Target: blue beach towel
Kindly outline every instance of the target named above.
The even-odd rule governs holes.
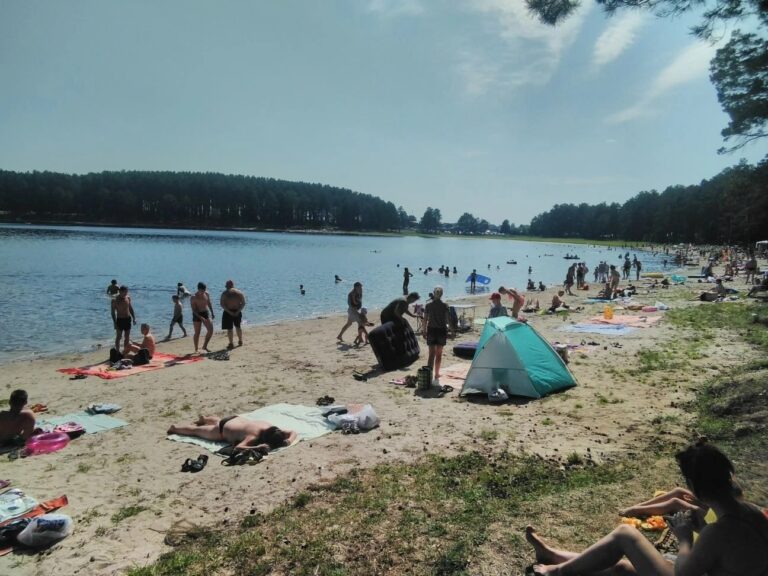
[[[53,428],[58,425],[64,424],[70,422],[74,422],[83,426],[87,434],[93,434],[121,427],[127,426],[128,423],[122,420],[102,414],[90,414],[86,412],[79,412],[60,416],[48,416],[44,419],[38,421],[38,425],[43,428]]]
[[[561,331],[583,333],[592,333],[610,336],[622,336],[634,332],[635,328],[629,327],[619,324],[598,324],[582,323],[567,326],[561,329]]]

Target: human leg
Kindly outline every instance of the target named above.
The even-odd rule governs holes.
[[[114,346],[115,350],[120,351],[120,344],[122,333],[123,332],[121,328],[117,327],[115,329],[116,336],[115,337],[115,342]]]
[[[206,328],[206,333],[203,348],[206,352],[209,352],[208,345],[210,341],[213,334],[213,326],[212,321],[208,318],[204,318],[203,322]]]
[[[346,330],[352,325],[353,321],[349,320],[348,320],[342,328],[340,332],[337,336],[337,340],[339,341],[343,341],[343,335]]]
[[[432,369],[434,374],[434,364],[436,353],[436,346],[432,345],[428,345],[428,366]]]
[[[238,346],[242,346],[243,342],[242,330],[239,324],[235,326],[235,328],[238,339]]]
[[[434,348],[434,362],[433,373],[435,379],[439,379],[443,347],[442,345],[435,345]]]
[[[201,330],[202,324],[202,320],[197,320],[197,319],[193,321],[194,334],[193,335],[193,340],[195,352],[198,352],[198,347]]]
[[[551,564],[543,564],[535,567],[536,572],[540,574],[557,574],[561,576],[583,574],[596,574],[616,567],[625,555],[638,576],[673,576],[674,570],[673,564],[664,559],[649,540],[634,528],[626,525],[621,525],[609,534],[582,552],[562,562]]]
[[[188,436],[192,436],[214,441],[219,441],[223,439],[221,432],[219,430],[218,423],[215,424],[195,425],[170,426],[167,432],[169,434],[176,434]]]

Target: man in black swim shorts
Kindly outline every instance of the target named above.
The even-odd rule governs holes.
[[[200,281],[197,286],[198,290],[191,298],[190,302],[192,313],[194,330],[193,341],[196,354],[198,350],[199,339],[202,325],[206,326],[206,335],[202,349],[209,353],[208,345],[213,333],[213,325],[211,321],[214,317],[212,306],[206,285]],[[209,309],[210,311],[210,320],[209,317]]]
[[[119,353],[121,336],[123,340],[123,355],[127,351],[130,340],[130,332],[132,325],[136,325],[135,313],[132,307],[132,303],[126,286],[120,286],[118,294],[111,302],[111,315],[116,334],[114,348]]]
[[[223,310],[222,319],[222,329],[226,330],[229,342],[227,348],[231,350],[234,348],[233,337],[233,328],[236,329],[238,340],[238,346],[242,346],[243,342],[241,326],[242,315],[242,311],[246,303],[244,295],[241,291],[235,288],[232,280],[228,280],[225,285],[225,290],[221,295],[220,300],[220,304]]]

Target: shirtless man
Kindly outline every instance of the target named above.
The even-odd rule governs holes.
[[[118,283],[116,279],[113,279],[106,289],[106,293],[108,297],[113,298],[119,293],[119,288]]]
[[[198,437],[214,441],[223,441],[233,445],[239,449],[246,449],[253,448],[264,451],[291,445],[297,438],[297,432],[289,430],[282,430],[265,421],[254,421],[238,416],[230,416],[223,418],[201,415],[193,425],[185,426],[171,426],[166,433]]]
[[[127,352],[129,347],[131,326],[136,324],[136,320],[130,297],[126,286],[120,286],[118,294],[111,302],[111,315],[116,333],[114,349],[119,352],[120,350],[120,341],[122,336],[124,342],[123,349],[123,353]]]
[[[192,313],[194,332],[193,340],[196,354],[198,351],[198,347],[201,329],[203,323],[206,328],[206,335],[202,349],[209,353],[208,347],[213,331],[212,319],[215,317],[209,295],[207,292],[207,287],[205,283],[199,282],[197,286],[197,292],[191,296],[190,302]]]
[[[31,436],[35,426],[35,417],[33,411],[24,408],[28,400],[27,392],[21,389],[17,389],[11,393],[8,410],[0,411],[0,446],[7,445],[11,443],[19,441],[23,442]]]
[[[146,360],[147,362],[153,358],[156,347],[156,342],[154,337],[151,332],[149,324],[143,323],[140,327],[143,338],[141,343],[131,342],[129,345],[124,358],[126,358],[134,360],[134,365],[137,365],[135,360],[140,357],[142,360]],[[146,352],[141,352],[142,350],[146,350]]]
[[[226,289],[221,295],[220,300],[220,304],[223,310],[222,319],[222,329],[226,330],[229,342],[227,347],[230,351],[234,348],[233,339],[233,327],[235,328],[238,338],[238,346],[242,346],[243,343],[241,325],[242,315],[242,311],[245,306],[246,302],[244,295],[241,291],[235,288],[232,280],[228,280],[225,285]]]
[[[562,298],[565,294],[564,290],[559,290],[557,294],[554,295],[552,299],[550,308],[548,310],[552,313],[556,312],[560,308],[569,309],[569,306],[564,302]]]

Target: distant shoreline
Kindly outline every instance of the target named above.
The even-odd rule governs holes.
[[[489,239],[565,244],[606,246],[638,249],[648,245],[641,243],[635,243],[622,240],[607,240],[572,238],[562,238],[527,236],[483,235],[429,234],[411,230],[396,232],[354,231],[322,229],[283,229],[248,227],[231,227],[195,226],[175,224],[139,223],[114,223],[83,221],[9,218],[7,214],[0,214],[0,224],[47,226],[69,226],[74,227],[152,229],[210,231],[281,233],[315,235],[359,236],[374,237],[413,237],[436,238]]]

